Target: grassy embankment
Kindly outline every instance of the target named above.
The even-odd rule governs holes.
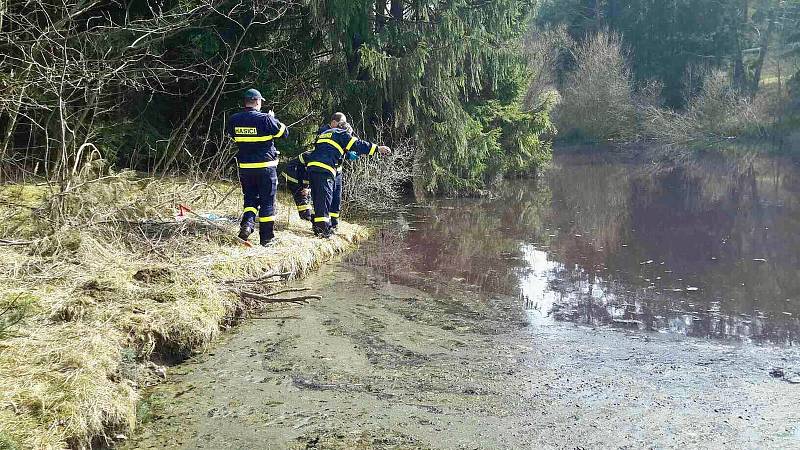
[[[175,206],[181,202],[200,212],[236,217],[240,209],[240,193],[221,183],[212,185],[175,180],[138,180],[125,175],[79,185],[63,196],[62,202],[54,202],[45,187],[10,185],[0,187],[0,239],[32,242],[0,246],[0,449],[23,448],[80,448],[120,438],[135,427],[140,388],[158,381],[164,370],[156,363],[177,360],[209,345],[218,333],[241,318],[248,308],[233,291],[239,284],[230,281],[249,279],[271,272],[290,272],[294,278],[347,248],[368,233],[363,227],[342,223],[338,236],[328,241],[312,237],[308,223],[299,220],[287,196],[280,201],[275,247],[244,247],[233,238],[237,225],[229,222],[226,233],[199,220],[175,221]],[[247,290],[268,292],[271,288],[250,284]]]

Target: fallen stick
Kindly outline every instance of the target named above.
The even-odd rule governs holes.
[[[311,295],[288,298],[270,298],[269,295],[274,295],[277,293],[272,293],[264,295],[246,291],[239,291],[240,297],[257,301],[263,303],[305,303],[309,300],[321,300],[323,297],[316,295]]]
[[[238,186],[234,185],[228,192],[212,209],[216,209],[225,202],[230,195],[236,190],[237,190]]]
[[[274,277],[287,278],[293,274],[290,272],[283,272],[281,273],[269,273],[257,278],[244,280],[242,281],[250,283],[255,283],[263,281]]]
[[[30,245],[36,242],[34,241],[17,241],[2,239],[0,239],[0,246],[15,246]]]
[[[289,292],[302,292],[310,290],[310,288],[287,288],[285,289],[284,289],[267,293],[266,296],[271,296]]]
[[[248,284],[255,284],[268,282],[271,283],[277,283],[282,281],[286,281],[292,274],[291,272],[286,272],[282,273],[272,273],[261,276],[256,278],[239,280],[226,280],[222,282],[229,285],[239,283]],[[278,278],[280,279],[271,280],[271,278]]]
[[[287,320],[289,319],[298,320],[301,318],[298,316],[278,316],[274,317],[262,316],[251,316],[247,318],[249,319],[262,320]]]

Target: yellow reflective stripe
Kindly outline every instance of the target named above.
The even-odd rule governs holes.
[[[304,211],[308,210],[312,208],[312,206],[308,204],[304,204],[306,205],[296,205],[297,211]]]
[[[272,222],[275,220],[275,216],[268,216],[266,217],[260,217],[259,216],[258,221],[263,223],[266,222]]]
[[[329,212],[330,217],[335,218],[339,218],[339,213],[330,212],[330,214]]]
[[[303,184],[308,185],[310,184],[310,181],[308,180],[303,180]]]
[[[345,149],[349,151],[353,145],[357,142],[358,139],[354,137],[353,136],[347,145]]]
[[[327,217],[315,217],[314,220],[314,222],[328,222],[331,220]]]
[[[238,136],[234,137],[234,141],[238,143],[245,143],[264,142],[269,141],[273,139],[272,134],[267,136]]]
[[[304,157],[304,154],[300,154],[298,157],[299,161],[304,165],[306,164]]]
[[[372,144],[372,146],[370,150],[369,155],[370,156],[374,155],[374,154],[378,147],[377,144]]]
[[[264,162],[250,163],[239,163],[239,168],[250,169],[257,168],[278,167],[278,159],[273,161]]]
[[[334,146],[340,153],[340,154],[344,154],[345,150],[336,142],[330,139],[320,139],[315,143],[319,144],[324,143]]]
[[[282,123],[281,122],[279,132],[273,136],[276,138],[279,138],[284,134],[286,129],[286,125]]]
[[[257,215],[258,213],[258,209],[254,207],[245,207],[243,211],[243,213],[251,212]]]
[[[295,183],[299,183],[299,181],[297,179],[290,176],[284,172],[282,172],[282,174],[286,180]]]
[[[336,169],[324,163],[315,161],[311,161],[313,162],[308,163],[307,167],[319,167],[325,169],[329,171],[330,171],[335,177],[337,173]]]

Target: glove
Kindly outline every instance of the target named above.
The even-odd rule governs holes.
[[[357,153],[353,151],[349,151],[348,153],[347,151],[346,157],[348,161],[353,161],[359,158]]]

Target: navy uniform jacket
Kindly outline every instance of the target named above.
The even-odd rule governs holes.
[[[342,164],[345,154],[349,151],[353,151],[358,154],[367,155],[373,155],[377,150],[378,145],[354,137],[345,130],[338,128],[330,128],[322,132],[317,138],[314,149],[306,159],[307,163],[306,166],[308,171],[325,172],[329,173],[335,178]]]
[[[276,149],[272,139],[288,136],[288,130],[286,126],[270,115],[251,108],[246,109],[231,116],[225,132],[238,144],[238,152],[237,157],[240,167],[246,168],[276,167],[279,153]]]
[[[282,174],[285,179],[289,182],[300,184],[309,184],[306,174],[306,167],[307,159],[311,152],[310,150],[306,152],[302,153],[297,157],[289,160]]]

